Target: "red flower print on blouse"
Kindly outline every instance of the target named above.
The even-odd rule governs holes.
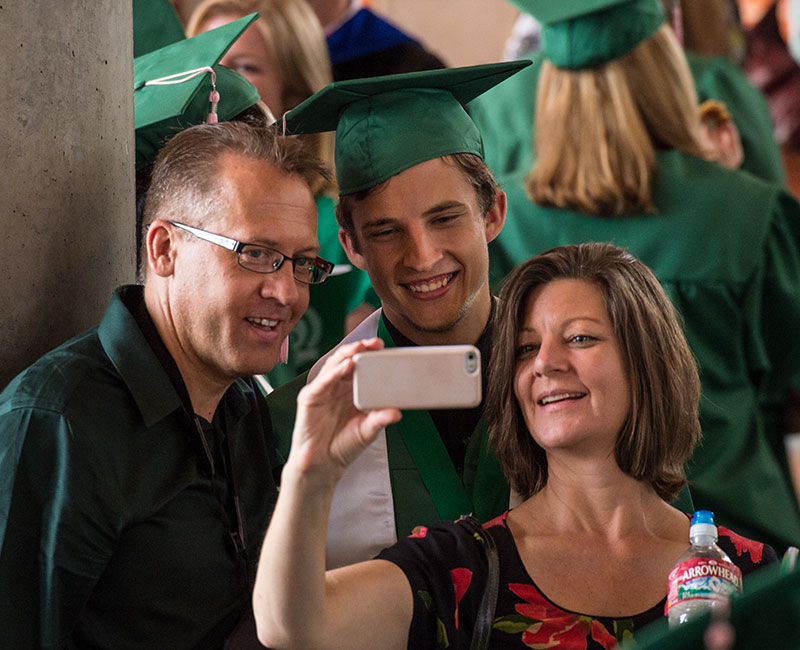
[[[729,538],[735,547],[738,555],[740,558],[744,552],[750,552],[751,561],[755,564],[760,563],[762,559],[764,544],[743,537],[724,527],[720,526],[718,529],[719,536],[725,536]]]
[[[482,528],[485,529],[496,526],[506,527],[506,517],[509,511],[507,511],[502,514],[489,521],[482,524]]]
[[[603,624],[590,617],[564,611],[546,600],[535,586],[521,584],[509,584],[509,589],[527,603],[516,605],[516,611],[521,615],[531,619],[531,623],[522,634],[522,642],[527,646],[536,650],[551,648],[559,648],[573,650],[587,650],[587,635],[604,648],[610,650],[617,646],[617,639],[607,631]]]
[[[473,572],[465,568],[458,568],[450,570],[450,574],[454,588],[456,605],[455,610],[455,626],[457,630],[459,626],[458,609],[459,604],[470,585],[473,576]]]

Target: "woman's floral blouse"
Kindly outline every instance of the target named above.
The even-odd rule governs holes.
[[[394,562],[404,571],[411,585],[414,596],[414,611],[408,646],[409,650],[469,648],[473,621],[485,587],[487,564],[483,544],[468,527],[460,523],[442,522],[431,528],[422,528],[415,534],[381,553],[378,558]],[[518,554],[511,532],[506,526],[506,513],[482,527],[491,532],[498,549],[500,560],[500,587],[490,645],[494,649],[520,649],[527,648],[569,650],[610,649],[648,623],[663,617],[667,586],[665,577],[664,599],[648,609],[625,618],[596,617],[563,609],[548,599],[530,578]],[[719,527],[719,545],[739,567],[744,575],[766,564],[778,561],[772,547],[744,538],[723,527]]]

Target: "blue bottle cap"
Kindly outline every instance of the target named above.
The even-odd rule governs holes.
[[[691,525],[700,524],[709,524],[714,525],[714,512],[707,510],[698,510],[694,512],[691,522]]]

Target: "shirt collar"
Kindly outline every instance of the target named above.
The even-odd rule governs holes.
[[[98,329],[99,339],[107,355],[125,383],[138,407],[146,425],[151,426],[182,406],[182,401],[169,377],[136,321],[133,313],[137,306],[143,302],[143,286],[127,285],[117,289]]]

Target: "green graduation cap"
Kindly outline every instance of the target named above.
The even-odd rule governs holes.
[[[336,82],[321,90],[287,113],[283,122],[286,134],[313,133],[336,130],[335,161],[340,194],[346,195],[372,187],[419,163],[453,153],[473,153],[483,158],[483,144],[477,127],[464,109],[464,105],[529,64],[529,60],[504,63],[409,73]]]
[[[211,109],[210,94],[214,86],[219,94],[217,113],[219,121],[226,121],[260,101],[256,89],[239,74],[218,64],[231,45],[259,15],[251,14],[243,18],[218,28],[172,44],[134,59],[134,102],[136,141],[136,169],[154,161],[158,152],[169,138],[185,128],[206,121]]]
[[[660,0],[509,0],[515,5],[535,18],[542,24],[541,42],[543,55],[556,66],[572,69],[580,69],[604,64],[625,54],[654,33],[665,21],[664,11]]]
[[[133,0],[133,31],[134,57],[138,57],[185,38],[183,27],[173,6],[169,0]]]

